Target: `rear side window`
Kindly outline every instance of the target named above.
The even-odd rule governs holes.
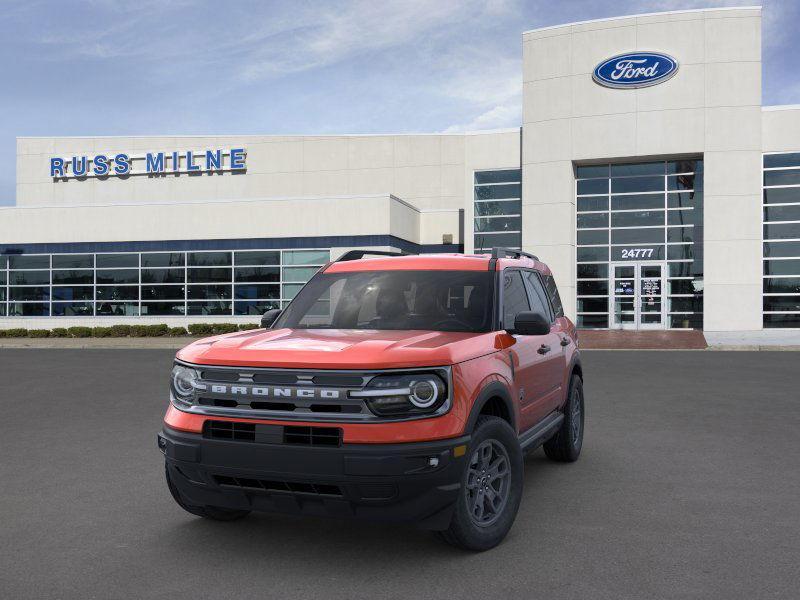
[[[530,307],[528,296],[519,271],[506,271],[503,275],[503,327],[513,329],[516,315],[520,312],[529,311]]]
[[[555,281],[552,275],[548,275],[543,277],[546,290],[548,295],[556,318],[559,318],[564,316],[563,306],[560,297]]]
[[[528,285],[531,306],[531,310],[539,313],[552,322],[553,318],[545,290],[544,290],[537,274],[530,271],[525,271],[523,275]]]

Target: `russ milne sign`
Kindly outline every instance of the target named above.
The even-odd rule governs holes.
[[[593,73],[593,78],[596,83],[609,88],[639,88],[655,85],[663,82],[675,75],[678,69],[678,61],[668,55],[654,52],[635,52],[618,55],[608,59],[596,66]]]
[[[148,175],[213,172],[233,172],[246,170],[246,150],[242,148],[233,148],[229,150],[214,149],[197,152],[193,151],[149,152],[142,155],[130,155],[126,153],[118,153],[113,155],[99,154],[91,156],[51,157],[50,162],[50,176],[55,179],[114,177],[134,175]]]

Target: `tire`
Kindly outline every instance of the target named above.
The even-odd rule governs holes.
[[[191,505],[184,500],[179,491],[171,479],[168,466],[165,463],[165,473],[167,484],[173,498],[178,505],[186,511],[194,515],[209,519],[220,521],[232,521],[240,519],[248,515],[252,511],[246,510],[237,510],[211,506],[203,506]]]
[[[564,419],[561,426],[555,435],[543,445],[546,457],[558,462],[575,462],[579,457],[581,452],[584,429],[584,400],[582,380],[578,375],[574,375],[570,384],[569,396],[564,408]]]
[[[477,421],[467,454],[467,464],[464,469],[461,489],[449,528],[438,533],[439,537],[451,545],[470,551],[483,551],[493,548],[503,541],[512,526],[517,514],[523,491],[523,458],[517,435],[507,422],[497,417],[482,416]],[[488,455],[488,464],[494,464],[492,471],[499,471],[502,475],[484,479],[486,470],[479,468],[485,464]],[[494,491],[493,496],[487,493],[488,488]],[[504,461],[506,477],[502,477]]]

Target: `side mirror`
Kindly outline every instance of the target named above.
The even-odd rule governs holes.
[[[551,325],[549,321],[545,316],[538,312],[529,311],[525,311],[517,314],[515,318],[514,326],[514,330],[508,332],[513,334],[528,335],[547,335],[550,331]]]
[[[261,322],[261,328],[269,329],[277,319],[281,313],[281,309],[271,309],[266,312],[262,315]]]

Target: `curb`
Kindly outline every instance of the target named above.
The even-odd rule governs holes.
[[[206,336],[187,336],[183,337],[130,338],[0,338],[0,349],[176,349],[180,349],[193,342]]]

